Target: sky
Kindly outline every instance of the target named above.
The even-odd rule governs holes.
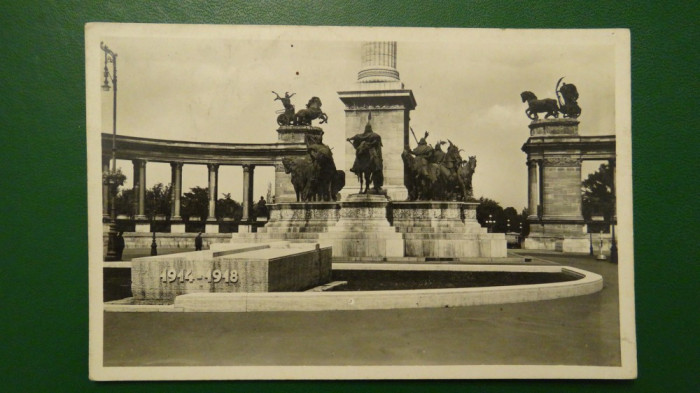
[[[296,93],[291,102],[300,110],[312,95],[320,97],[330,122],[323,124],[325,143],[338,152],[345,151],[344,107],[336,92],[354,89],[360,65],[360,43],[367,40],[397,40],[397,68],[405,88],[412,90],[418,106],[411,113],[411,125],[418,135],[430,130],[429,143],[449,139],[464,150],[463,156],[476,155],[478,163],[473,179],[474,195],[487,197],[519,210],[527,205],[527,178],[526,155],[520,149],[529,136],[528,119],[519,93],[528,89],[541,98],[555,98],[555,84],[560,77],[578,87],[582,111],[579,128],[581,135],[608,135],[616,133],[616,77],[619,71],[611,34],[574,31],[371,28],[312,28],[229,26],[190,27],[152,26],[146,29],[115,28],[99,38],[117,54],[118,84],[117,134],[150,138],[212,142],[247,143],[276,142],[276,111],[283,109],[271,91]],[[242,196],[242,171],[240,167],[220,167],[219,190],[240,201]],[[207,184],[206,165],[186,165],[183,170],[183,190]],[[112,92],[99,92],[101,127],[87,132],[112,132]],[[88,70],[87,90],[100,88],[104,53],[97,47],[86,50],[97,70]],[[147,186],[170,181],[170,166],[164,163],[147,164]],[[267,194],[268,183],[274,181],[273,168],[257,167],[255,179],[255,196]],[[121,160],[117,162],[128,177],[125,187],[131,187],[132,164]],[[584,165],[583,179],[601,163],[595,162]],[[345,171],[342,153],[336,156],[336,165]],[[355,181],[355,176],[348,176],[348,183]]]

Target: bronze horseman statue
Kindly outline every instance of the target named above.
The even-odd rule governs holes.
[[[364,133],[358,134],[346,140],[352,144],[356,151],[356,157],[353,165],[350,171],[356,174],[360,183],[360,193],[374,193],[379,194],[383,185],[383,174],[382,143],[381,136],[373,132],[370,122],[371,118],[371,113],[370,113]],[[372,187],[370,192],[370,183]]]
[[[535,120],[539,119],[538,113],[545,113],[545,119],[550,117],[558,118],[560,112],[565,117],[576,119],[581,115],[581,109],[577,102],[579,95],[576,86],[572,84],[563,83],[560,88],[560,84],[564,77],[558,80],[555,90],[558,101],[550,98],[542,99],[538,99],[536,95],[530,91],[525,91],[521,93],[522,102],[528,102],[528,107],[525,112],[529,119]]]
[[[462,159],[459,148],[450,141],[446,152],[443,152],[441,146],[446,142],[438,141],[434,149],[426,140],[429,134],[426,130],[423,138],[418,141],[411,128],[411,132],[416,140],[418,146],[412,150],[406,145],[402,157],[404,164],[404,183],[408,191],[408,200],[413,201],[421,200],[442,201],[467,201],[471,199],[473,194],[472,187],[472,178],[476,165],[476,156],[470,156],[468,162]]]
[[[284,157],[282,161],[286,173],[291,175],[291,181],[296,194],[297,202],[322,201],[336,201],[338,193],[345,185],[345,175],[344,171],[336,169],[331,149],[322,142],[322,136],[306,135],[305,140],[307,148],[307,154],[301,157]]]

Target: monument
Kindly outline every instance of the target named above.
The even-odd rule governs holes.
[[[332,245],[333,258],[374,262],[393,260],[425,260],[439,258],[458,260],[473,258],[506,258],[506,241],[503,234],[489,233],[478,224],[471,180],[476,167],[476,157],[462,158],[459,147],[451,141],[438,141],[435,149],[427,143],[428,131],[413,151],[409,145],[409,111],[416,107],[412,91],[404,89],[396,69],[396,42],[371,42],[362,44],[362,68],[358,74],[355,90],[338,92],[346,107],[346,134],[345,165],[353,175],[346,180],[344,172],[336,169],[330,148],[322,143],[323,129],[311,126],[310,120],[319,119],[319,125],[328,119],[320,110],[320,99],[313,97],[307,105],[308,114],[300,117],[289,100],[294,94],[276,95],[286,109],[277,117],[279,141],[304,142],[307,147],[307,155],[281,158],[282,168],[277,172],[275,189],[283,191],[276,203],[270,205],[270,221],[256,233],[240,233],[233,236],[232,243],[277,241],[314,242]],[[339,191],[342,195],[339,202],[335,196]],[[447,145],[446,151],[442,151],[442,145]]]
[[[614,137],[604,136],[580,136],[578,128],[581,109],[578,104],[579,92],[574,84],[561,83],[563,78],[559,78],[555,88],[557,99],[538,99],[533,93],[528,91],[521,93],[522,101],[529,103],[525,113],[532,120],[529,126],[530,137],[521,149],[527,154],[528,176],[528,202],[530,233],[522,245],[526,249],[542,249],[568,252],[589,253],[590,244],[581,210],[581,170],[582,160],[614,160],[615,154]],[[544,119],[539,118],[538,113],[545,113]]]
[[[407,144],[409,131],[410,111],[416,108],[416,101],[411,90],[405,88],[399,77],[399,73],[396,67],[397,53],[397,42],[363,42],[361,46],[362,65],[355,84],[349,89],[337,92],[345,107],[345,137],[350,138],[364,127],[371,111],[374,131],[380,135],[384,145],[383,152],[383,187],[391,201],[401,201],[406,199],[408,194],[404,184],[404,176],[403,165],[400,159],[402,147]],[[349,144],[345,147],[345,168],[351,168],[355,160],[355,147]],[[342,196],[359,193],[359,186],[348,185]]]

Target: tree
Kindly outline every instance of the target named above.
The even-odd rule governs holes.
[[[524,236],[528,236],[530,232],[530,224],[527,218],[528,218],[529,214],[529,209],[525,207],[521,210],[520,219],[522,224],[522,228],[521,235]]]
[[[183,218],[188,219],[192,217],[198,217],[204,222],[208,216],[208,202],[209,204],[208,188],[194,187],[182,195],[181,204],[181,214]]]
[[[242,217],[243,212],[242,205],[236,201],[232,199],[230,193],[224,193],[223,198],[217,200],[216,212],[217,218],[231,218],[235,221],[240,221]]]
[[[614,174],[608,164],[603,163],[597,171],[589,175],[587,179],[582,182],[582,215],[586,220],[590,220],[593,215],[602,215],[605,221],[610,221],[614,212],[615,197],[612,192],[613,180]]]
[[[518,232],[521,220],[520,216],[515,208],[511,207],[508,207],[503,210],[503,218],[505,222],[505,226],[504,230],[508,232]]]
[[[133,216],[134,214],[133,210],[134,206],[134,189],[123,189],[117,194],[115,199],[116,209],[116,215],[122,215]]]
[[[486,222],[490,217],[497,222],[495,224],[491,224],[493,232],[505,232],[505,221],[503,218],[503,209],[498,202],[481,196],[478,201],[481,203],[476,208],[477,221],[483,226],[490,226]]]
[[[155,215],[164,215],[169,218],[171,211],[171,184],[165,185],[162,183],[157,183],[150,189],[146,190],[145,201],[145,210],[146,216],[150,219],[154,219]]]

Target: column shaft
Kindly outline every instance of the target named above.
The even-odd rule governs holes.
[[[539,217],[542,217],[545,213],[544,187],[545,178],[544,175],[545,174],[544,170],[544,166],[542,162],[539,163],[538,180],[539,180],[538,205],[535,209],[537,210],[535,214]]]
[[[246,222],[250,220],[252,216],[252,205],[253,191],[254,181],[253,183],[254,175],[254,165],[243,165],[243,204],[242,202],[243,212],[242,221]]]
[[[538,166],[537,161],[533,160],[527,160],[528,172],[528,216],[533,218],[537,216],[538,192],[538,177],[537,179],[538,171]]]
[[[145,208],[146,186],[146,161],[140,160],[139,163],[139,186],[138,199],[139,203],[138,216],[145,217]]]
[[[208,172],[209,173],[208,180],[209,193],[208,220],[215,220],[216,218],[215,214],[216,204],[216,190],[218,171],[218,164],[207,164]]]
[[[103,211],[102,209],[103,218],[109,218],[110,214],[109,208],[110,198],[109,192],[110,192],[109,186],[103,182],[102,191],[102,199]],[[109,172],[110,168],[109,169],[110,158],[103,156],[102,159],[102,169],[103,175],[105,172]]]
[[[138,215],[139,208],[138,199],[138,191],[140,186],[139,179],[139,160],[132,160],[133,173],[132,202],[132,216],[134,217]]]
[[[171,196],[172,194],[171,203],[171,220],[177,220],[181,219],[180,212],[181,204],[182,182],[182,168],[183,164],[174,162],[169,165],[171,165]]]

